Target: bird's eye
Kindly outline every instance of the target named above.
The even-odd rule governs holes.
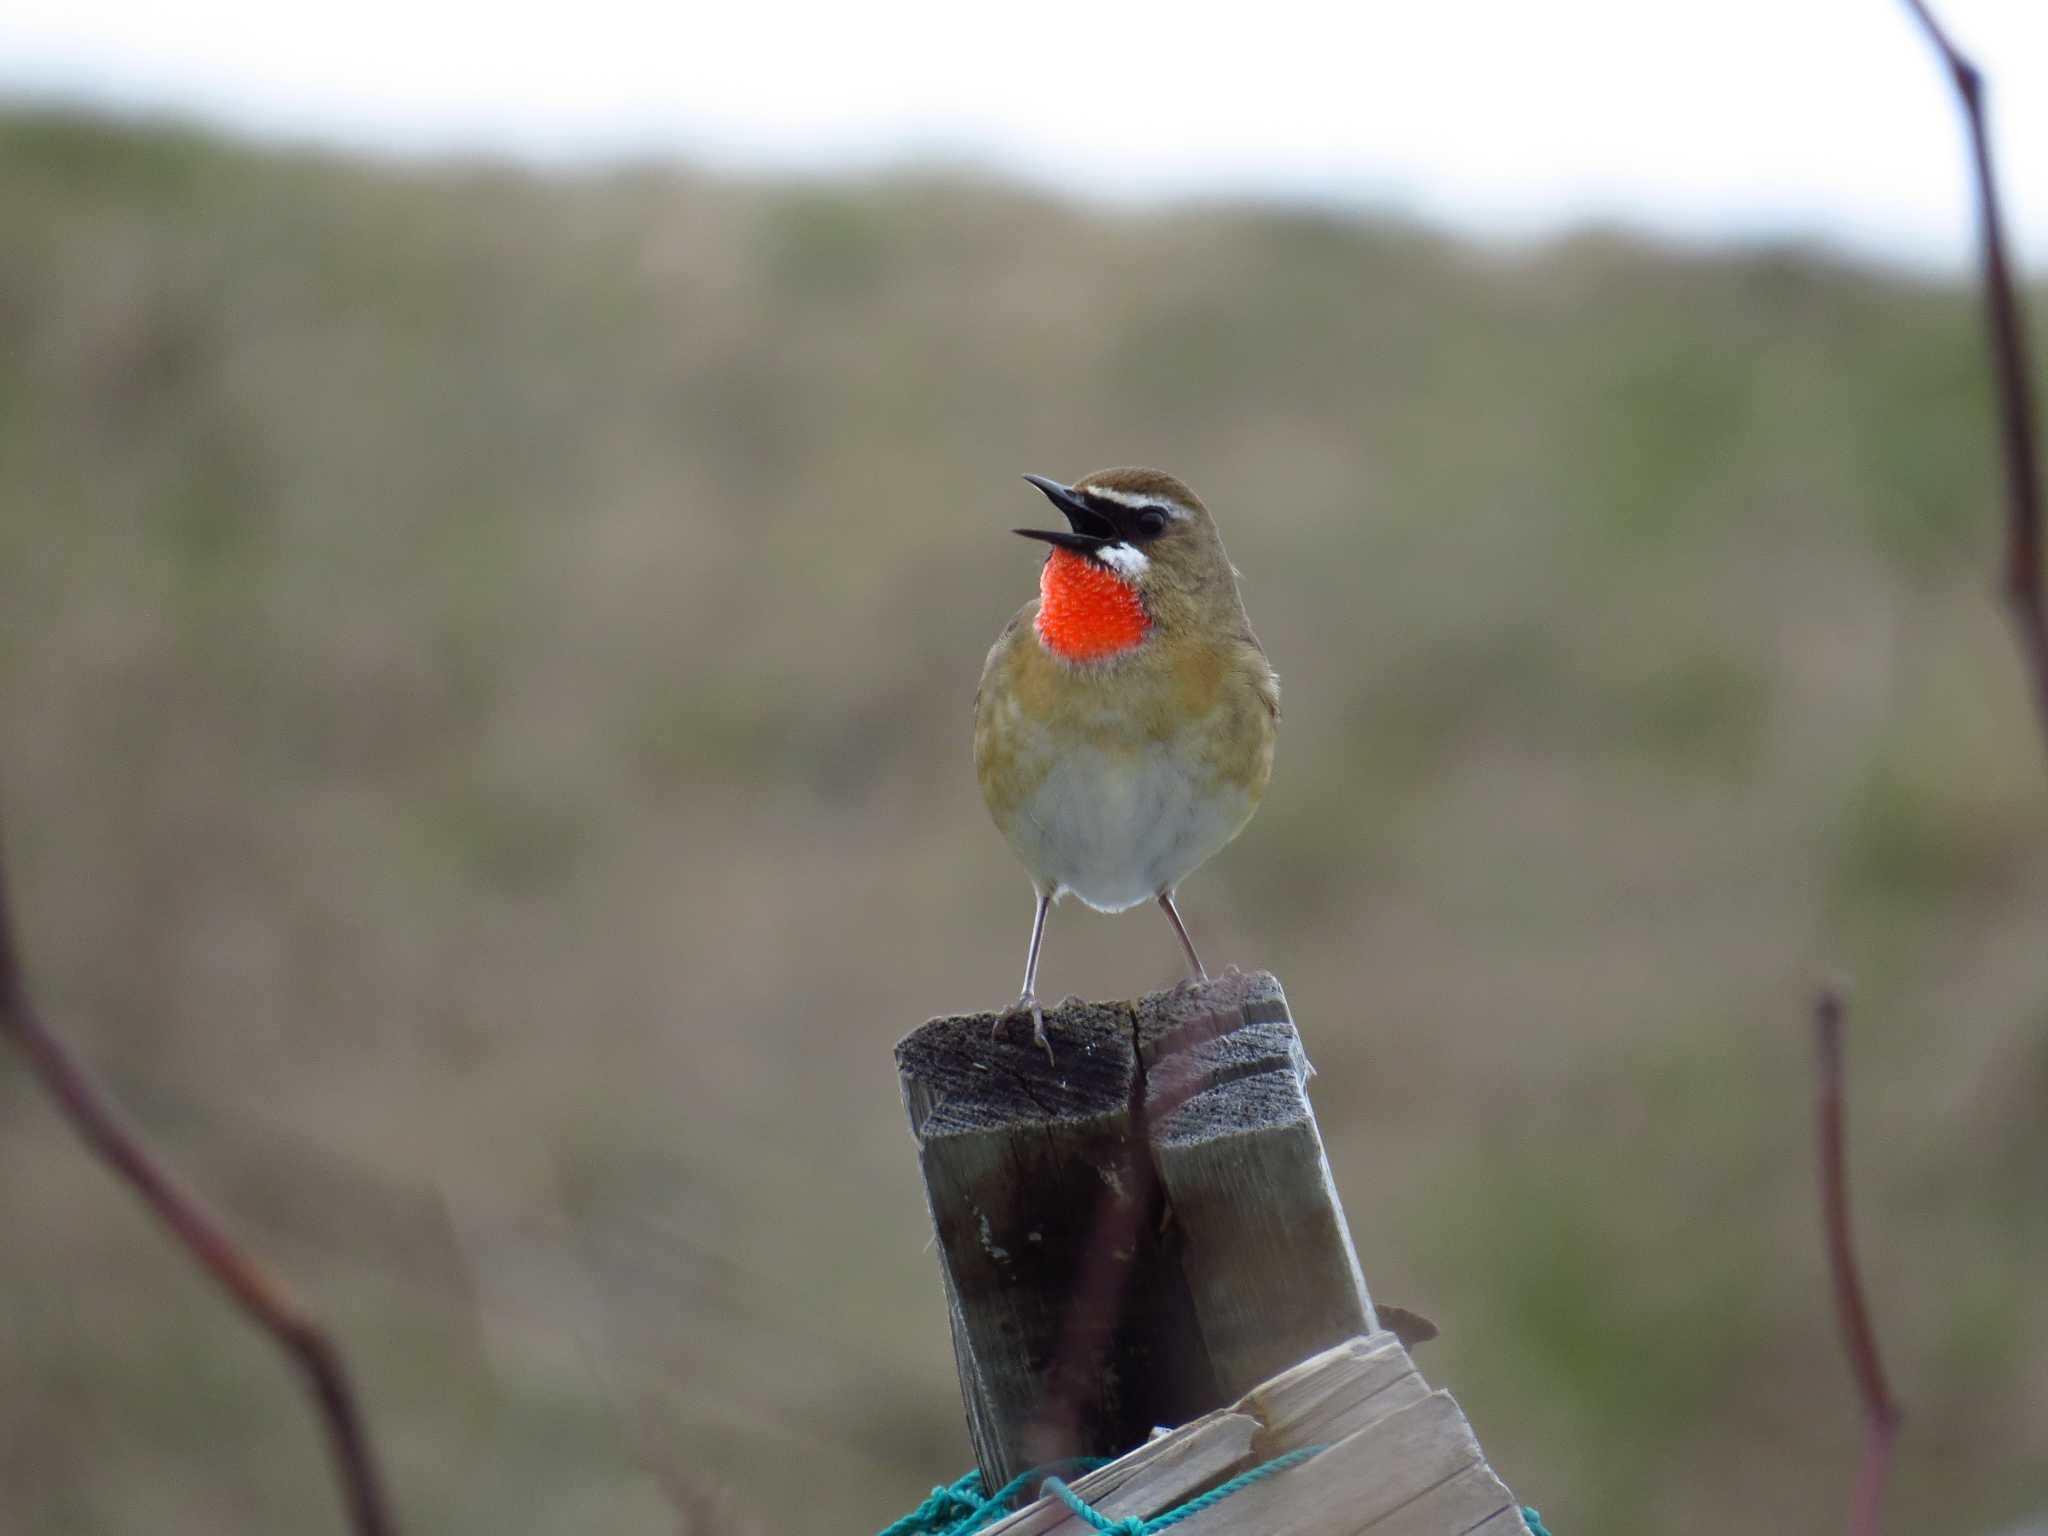
[[[1143,536],[1149,538],[1158,536],[1165,531],[1168,521],[1167,514],[1156,508],[1150,508],[1141,513],[1137,520],[1137,530]]]

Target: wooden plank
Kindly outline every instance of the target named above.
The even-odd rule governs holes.
[[[1511,1500],[1508,1508],[1482,1521],[1465,1532],[1462,1536],[1528,1536],[1529,1527],[1521,1515],[1520,1506]],[[2043,1531],[2040,1536],[2048,1536],[2048,1531]]]
[[[1464,1417],[1446,1392],[1437,1391],[1383,1418],[1295,1468],[1251,1486],[1174,1527],[1179,1536],[1340,1536],[1356,1536],[1482,1459]]]
[[[1277,978],[1254,972],[1147,998],[1138,1011],[1137,1038],[1152,1155],[1180,1239],[1179,1254],[1212,1372],[1225,1393],[1239,1394],[1317,1350],[1376,1328],[1371,1302],[1305,1089],[1311,1069]]]
[[[1152,1441],[1112,1463],[1069,1483],[1076,1494],[1110,1519],[1152,1518],[1181,1504],[1252,1463],[1251,1444],[1259,1423],[1248,1415],[1223,1411]],[[981,1536],[1088,1536],[1094,1529],[1076,1516],[1060,1500],[1044,1498],[987,1528]]]
[[[1075,1491],[1107,1519],[1155,1518],[1242,1471],[1294,1448],[1327,1443],[1324,1451],[1181,1522],[1183,1536],[1412,1536],[1522,1536],[1518,1504],[1485,1461],[1469,1424],[1448,1393],[1427,1388],[1392,1335],[1382,1333],[1351,1340],[1308,1359],[1244,1396],[1234,1411],[1215,1413],[1161,1437],[1073,1484]],[[1056,1499],[1041,1499],[991,1528],[986,1536],[1093,1536],[1093,1527]]]
[[[1519,1520],[1519,1508],[1504,1485],[1483,1461],[1476,1461],[1414,1500],[1365,1528],[1370,1536],[1463,1536],[1504,1513],[1513,1513]]]
[[[1237,1407],[1261,1421],[1262,1428],[1254,1444],[1255,1459],[1262,1461],[1307,1445],[1333,1443],[1425,1395],[1428,1390],[1402,1345],[1388,1332],[1352,1339],[1300,1363],[1245,1395]]]

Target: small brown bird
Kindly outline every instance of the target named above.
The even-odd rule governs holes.
[[[1052,546],[1040,574],[1040,596],[1011,619],[988,655],[975,703],[975,758],[979,782],[991,815],[1032,878],[1037,899],[1022,991],[1010,1015],[1029,1013],[1038,1044],[1047,1044],[1035,982],[1045,924],[1051,903],[1069,891],[1098,911],[1115,912],[1155,899],[1173,924],[1194,979],[1207,976],[1173,900],[1179,883],[1238,834],[1258,806],[1270,776],[1279,715],[1278,682],[1251,628],[1211,513],[1181,481],[1156,470],[1126,468],[1095,472],[1070,485],[1026,475],[1066,518],[1068,530],[1014,530]]]

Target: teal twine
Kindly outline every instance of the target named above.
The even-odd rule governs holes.
[[[1013,1478],[994,1494],[983,1497],[980,1471],[970,1472],[951,1485],[935,1487],[930,1497],[913,1512],[886,1527],[878,1536],[970,1536],[1009,1512],[1013,1499],[1045,1474],[1045,1469],[1032,1469]],[[1107,1463],[1104,1458],[1076,1458],[1054,1464],[1084,1473]]]
[[[981,1474],[977,1471],[964,1476],[951,1485],[934,1487],[930,1496],[913,1511],[885,1528],[879,1536],[918,1536],[947,1531],[980,1505]]]
[[[1008,1512],[1012,1499],[1042,1477],[1045,1491],[1059,1498],[1072,1512],[1104,1536],[1153,1536],[1254,1484],[1316,1455],[1323,1447],[1312,1446],[1291,1452],[1262,1464],[1149,1521],[1134,1516],[1112,1521],[1079,1497],[1059,1476],[1046,1476],[1046,1469],[1035,1469],[1015,1477],[993,1495],[983,1497],[981,1474],[972,1471],[951,1485],[939,1486],[916,1510],[888,1526],[879,1536],[970,1536]],[[1550,1536],[1536,1508],[1523,1506],[1521,1513],[1530,1536]],[[1076,1471],[1088,1471],[1107,1463],[1100,1458],[1077,1458],[1057,1464]]]
[[[1296,1450],[1264,1463],[1149,1521],[1133,1516],[1114,1522],[1092,1508],[1057,1477],[1046,1479],[1045,1488],[1104,1536],[1152,1536],[1216,1504],[1247,1487],[1310,1458],[1322,1450],[1321,1445]]]

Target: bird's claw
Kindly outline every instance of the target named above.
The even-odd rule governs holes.
[[[1021,1016],[1027,1016],[1031,1019],[1033,1043],[1045,1051],[1049,1065],[1057,1066],[1045,1027],[1043,1009],[1036,996],[1027,992],[999,1016],[991,1033],[991,1040],[999,1038],[1004,1025]]]

